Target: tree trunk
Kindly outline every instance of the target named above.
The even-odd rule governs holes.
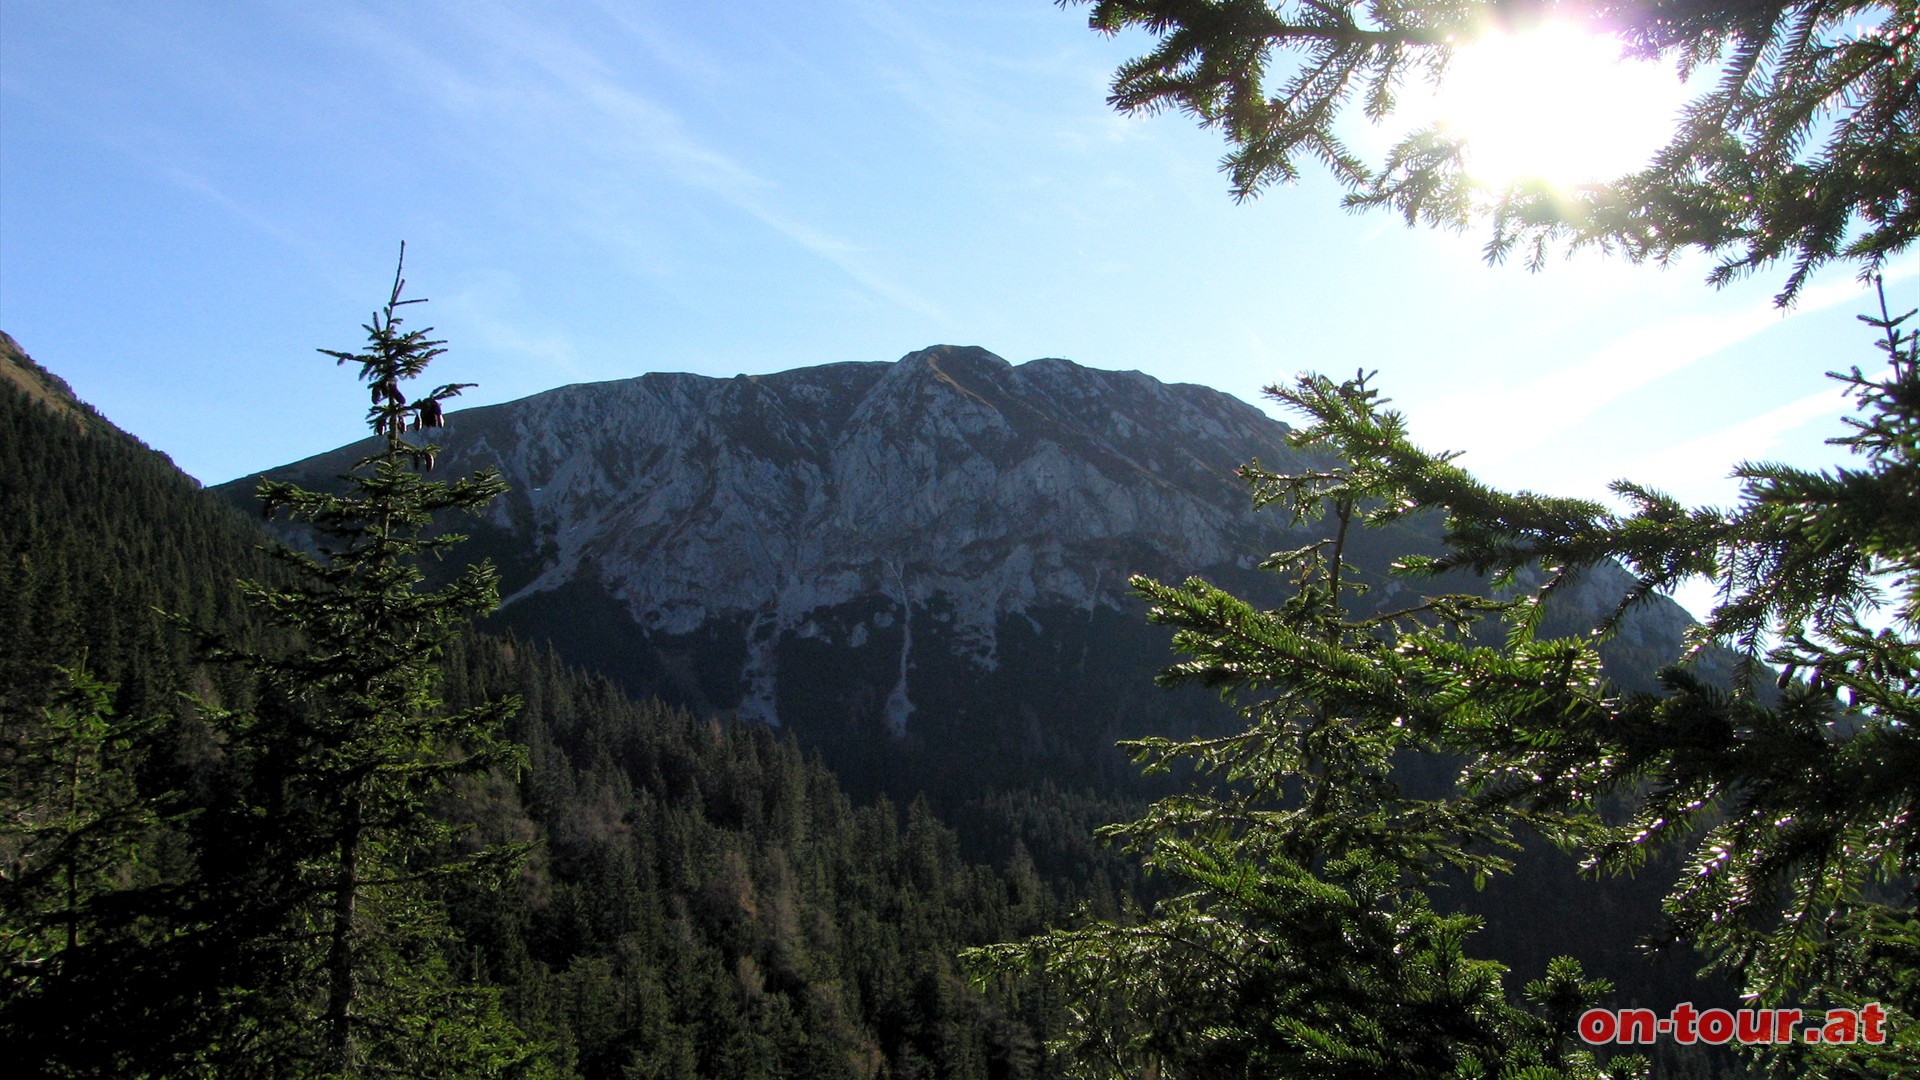
[[[344,1077],[352,1074],[351,1008],[355,992],[352,933],[358,889],[357,852],[361,823],[361,800],[355,791],[349,795],[339,848],[327,966],[329,978],[328,1000],[325,1020],[328,1056],[336,1073]]]

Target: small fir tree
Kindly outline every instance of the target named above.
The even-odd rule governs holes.
[[[1395,782],[1393,760],[1409,752],[1457,752],[1456,730],[1430,699],[1443,693],[1426,657],[1474,650],[1470,628],[1490,613],[1531,614],[1529,603],[1444,594],[1388,611],[1352,613],[1368,587],[1347,552],[1359,527],[1388,525],[1407,510],[1390,460],[1362,457],[1323,470],[1286,477],[1245,469],[1259,502],[1280,505],[1298,524],[1325,516],[1332,525],[1329,539],[1268,558],[1265,568],[1291,576],[1296,587],[1281,608],[1260,611],[1197,578],[1175,587],[1136,577],[1154,621],[1176,627],[1174,647],[1191,658],[1162,674],[1163,685],[1199,683],[1238,701],[1251,726],[1234,736],[1178,742],[1153,738],[1128,744],[1150,772],[1191,765],[1203,784],[1155,804],[1143,819],[1103,830],[1172,882],[1176,894],[1150,911],[969,953],[978,978],[1042,969],[1075,1020],[1055,1046],[1082,1076],[1479,1077],[1517,1073],[1543,1078],[1635,1075],[1637,1058],[1606,1066],[1572,1041],[1574,1018],[1607,986],[1583,979],[1577,962],[1563,958],[1525,991],[1535,1008],[1514,1006],[1501,988],[1502,965],[1466,956],[1474,918],[1434,912],[1424,892],[1448,868],[1477,878],[1506,870],[1512,825],[1535,816],[1507,806],[1413,797]],[[1585,642],[1525,643],[1515,664],[1584,696],[1598,683],[1598,662]],[[1276,396],[1298,408],[1339,401],[1370,409],[1377,396],[1362,377],[1343,384],[1305,377]],[[1540,685],[1509,678],[1452,702],[1458,709],[1529,710]],[[1335,431],[1321,424],[1290,435],[1302,450],[1323,450]],[[1563,831],[1585,824],[1551,819]]]
[[[6,816],[0,819],[0,1014],[56,1012],[87,965],[87,958],[137,935],[137,911],[125,902],[127,889],[156,880],[151,849],[165,821],[164,800],[143,800],[135,782],[135,771],[157,727],[149,717],[117,717],[108,700],[114,689],[95,678],[84,663],[57,669],[63,683],[37,723],[11,732],[0,750],[0,789],[8,792]]]
[[[405,387],[445,351],[429,330],[403,329],[404,280],[397,271],[389,299],[366,326],[367,342],[361,352],[321,351],[341,364],[354,364],[372,396],[367,420],[378,441],[345,477],[341,495],[265,480],[258,490],[264,512],[311,524],[318,546],[311,552],[281,546],[274,554],[292,570],[289,587],[242,583],[252,602],[299,643],[281,656],[214,649],[258,673],[265,703],[254,715],[218,714],[249,784],[224,820],[222,843],[242,853],[208,876],[234,885],[247,910],[235,919],[238,947],[260,981],[229,997],[237,1018],[219,1052],[277,1075],[492,1076],[528,1057],[517,1031],[500,1016],[495,992],[463,985],[447,967],[450,936],[441,890],[455,878],[502,875],[516,865],[524,849],[506,846],[461,854],[455,829],[437,809],[455,778],[519,767],[522,752],[502,735],[518,701],[507,697],[449,713],[436,697],[437,660],[465,621],[497,605],[497,575],[483,562],[437,591],[424,589],[420,559],[440,555],[465,538],[433,530],[438,514],[478,511],[506,488],[491,470],[448,482],[426,480],[437,447],[408,435],[444,425],[443,404],[471,384],[447,384],[410,399]]]
[[[1094,1075],[1116,1075],[1150,1061],[1166,1075],[1486,1075],[1527,1064],[1540,1077],[1593,1070],[1596,1063],[1549,1040],[1577,1015],[1588,991],[1564,962],[1535,993],[1557,1025],[1527,1029],[1502,1005],[1490,973],[1458,958],[1459,921],[1434,917],[1408,888],[1435,861],[1482,873],[1500,865],[1461,840],[1503,841],[1506,823],[1524,820],[1611,873],[1639,869],[1660,846],[1683,845],[1691,854],[1664,902],[1668,938],[1696,945],[1758,1005],[1882,1009],[1887,1042],[1757,1047],[1773,1075],[1845,1078],[1920,1073],[1920,712],[1920,339],[1887,311],[1883,293],[1875,326],[1887,369],[1836,373],[1862,414],[1839,439],[1863,464],[1816,473],[1775,465],[1742,465],[1745,497],[1734,510],[1691,509],[1636,484],[1615,485],[1633,509],[1621,515],[1592,502],[1495,491],[1408,440],[1404,423],[1364,383],[1310,376],[1269,392],[1310,419],[1295,441],[1334,451],[1347,466],[1304,476],[1247,471],[1263,502],[1330,496],[1337,527],[1324,562],[1310,549],[1272,560],[1274,568],[1302,567],[1297,595],[1278,611],[1259,611],[1204,583],[1136,583],[1191,659],[1164,675],[1254,697],[1250,731],[1221,741],[1135,744],[1152,763],[1189,759],[1241,792],[1229,799],[1201,791],[1162,801],[1145,820],[1111,829],[1190,889],[1141,920],[1097,924],[975,954],[986,969],[1041,965],[1061,980],[1077,1019],[1070,1046]],[[1719,582],[1719,602],[1697,634],[1695,654],[1718,643],[1743,657],[1741,681],[1716,688],[1683,664],[1663,672],[1664,694],[1617,694],[1600,676],[1591,641],[1536,638],[1545,599],[1584,570],[1611,558],[1640,575],[1602,634],[1642,600],[1693,575]],[[1411,579],[1471,569],[1509,591],[1544,568],[1544,585],[1503,604],[1457,595],[1350,622],[1340,614],[1341,548],[1355,515],[1374,527],[1421,510],[1445,515],[1445,552],[1398,564]],[[1391,782],[1389,755],[1409,750],[1466,760],[1459,795],[1429,804],[1408,801]],[[1465,632],[1476,616],[1496,609],[1509,621],[1505,642],[1490,645]],[[1890,602],[1889,625],[1872,625],[1870,611]]]

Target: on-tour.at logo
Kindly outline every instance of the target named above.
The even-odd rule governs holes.
[[[1660,1037],[1670,1037],[1678,1044],[1775,1044],[1797,1041],[1808,1044],[1882,1044],[1887,1038],[1885,1010],[1877,1002],[1857,1009],[1840,1008],[1806,1011],[1795,1008],[1728,1009],[1716,1008],[1699,1011],[1689,1002],[1676,1005],[1664,1018],[1646,1008],[1607,1009],[1594,1007],[1580,1016],[1577,1032],[1587,1044],[1650,1044]]]

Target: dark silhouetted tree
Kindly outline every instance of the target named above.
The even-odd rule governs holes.
[[[265,976],[237,999],[248,1021],[227,1043],[233,1055],[274,1064],[275,1074],[488,1076],[500,1074],[527,1056],[518,1032],[499,1015],[496,991],[463,984],[447,966],[448,925],[441,893],[455,877],[498,876],[516,864],[523,850],[510,845],[463,853],[435,802],[455,779],[519,768],[521,750],[506,739],[503,726],[518,704],[508,697],[449,712],[436,697],[439,657],[467,621],[498,603],[491,567],[477,564],[439,591],[423,588],[422,558],[437,557],[465,538],[434,530],[438,515],[478,511],[506,488],[491,471],[446,482],[427,480],[437,448],[408,434],[442,426],[442,405],[468,384],[446,384],[411,399],[405,387],[445,350],[426,331],[403,328],[404,281],[397,272],[389,299],[366,326],[367,343],[360,352],[321,351],[358,370],[372,397],[367,418],[377,440],[333,494],[268,480],[259,486],[262,510],[311,525],[315,550],[280,547],[275,554],[292,569],[288,586],[244,585],[253,603],[299,644],[277,654],[214,649],[215,655],[254,670],[266,687],[263,706],[253,714],[217,714],[249,781],[236,814],[238,836],[221,838],[252,854],[226,871],[240,876],[245,967]]]
[[[1609,1066],[1572,1041],[1574,1019],[1607,986],[1583,979],[1577,962],[1563,958],[1526,990],[1532,1009],[1508,1001],[1499,963],[1468,958],[1465,947],[1476,920],[1434,911],[1425,892],[1447,869],[1478,877],[1507,870],[1512,826],[1538,816],[1503,804],[1409,796],[1394,779],[1394,760],[1412,752],[1460,752],[1469,717],[1528,711],[1554,687],[1582,697],[1599,686],[1599,662],[1585,642],[1516,643],[1515,675],[1464,691],[1433,660],[1470,652],[1472,626],[1494,612],[1526,619],[1531,603],[1444,594],[1380,612],[1354,602],[1370,589],[1347,553],[1357,529],[1391,523],[1407,510],[1390,460],[1358,456],[1317,472],[1281,477],[1249,469],[1260,502],[1280,505],[1298,524],[1327,517],[1330,538],[1265,562],[1297,586],[1281,608],[1260,611],[1197,578],[1175,587],[1136,577],[1154,621],[1175,627],[1174,647],[1190,657],[1161,676],[1164,685],[1203,684],[1238,702],[1250,726],[1238,735],[1180,741],[1147,738],[1128,745],[1151,772],[1189,766],[1198,778],[1192,790],[1157,802],[1143,818],[1103,830],[1167,879],[1176,893],[1149,911],[969,953],[978,977],[1042,969],[1076,1021],[1056,1044],[1085,1076],[1480,1077],[1508,1070],[1542,1078],[1635,1075],[1637,1058]],[[1298,408],[1341,402],[1369,411],[1377,396],[1361,378],[1342,384],[1305,378],[1277,396]],[[1323,451],[1337,430],[1316,424],[1290,434],[1297,448]],[[1590,822],[1541,817],[1538,823],[1575,834]]]

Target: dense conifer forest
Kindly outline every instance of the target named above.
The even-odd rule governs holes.
[[[1681,949],[1660,969],[1622,950],[1622,929],[1661,930],[1654,913],[1677,863],[1654,860],[1645,886],[1579,889],[1549,874],[1541,835],[1572,847],[1610,842],[1601,818],[1437,792],[1486,734],[1434,736],[1380,708],[1351,728],[1312,724],[1276,743],[1282,697],[1250,706],[1246,734],[1132,744],[1154,779],[1109,792],[982,785],[971,799],[854,802],[820,758],[787,734],[637,699],[605,676],[569,667],[548,647],[466,625],[495,597],[487,565],[423,576],[412,561],[458,545],[444,513],[481,506],[501,485],[489,474],[431,482],[432,446],[402,436],[430,425],[456,384],[408,401],[393,373],[434,358],[439,343],[398,331],[399,281],[367,353],[332,355],[365,363],[384,449],[363,459],[342,495],[263,483],[264,511],[290,507],[320,526],[316,548],[288,548],[73,397],[8,340],[0,416],[4,657],[0,659],[0,1031],[29,1076],[996,1077],[1104,1075],[1163,1060],[1197,1075],[1265,1075],[1320,1061],[1335,1075],[1473,1075],[1497,1062],[1542,1077],[1741,1076],[1725,1049],[1656,1045],[1648,1062],[1575,1045],[1572,1021],[1591,1005],[1694,996]],[[1137,581],[1190,654],[1162,680],[1241,688],[1269,675],[1235,657],[1251,641],[1266,663],[1303,651],[1302,700],[1402,693],[1432,673],[1372,680],[1363,664],[1401,665],[1405,644],[1478,665],[1497,655],[1446,628],[1490,613],[1525,620],[1533,602],[1454,593],[1421,603],[1443,626],[1405,633],[1391,653],[1374,614],[1347,623],[1338,598],[1360,586],[1342,550],[1347,528],[1400,477],[1358,465],[1301,478],[1247,471],[1257,496],[1337,518],[1334,537],[1273,558],[1303,576],[1296,599],[1259,612],[1195,579],[1178,588]],[[1408,711],[1560,708],[1552,693],[1605,707],[1657,708],[1652,694],[1606,695],[1592,643],[1559,638],[1474,694],[1405,699]],[[1372,423],[1367,386],[1304,378],[1297,395],[1342,423]],[[1858,962],[1869,986],[1903,970],[1897,928]],[[1882,319],[1897,376],[1910,379],[1912,348]],[[1710,704],[1728,700],[1690,673],[1662,677]],[[1667,794],[1618,787],[1610,814]],[[1863,1058],[1843,1049],[1818,1063],[1836,1077]],[[1296,434],[1305,446],[1337,429],[1325,421]],[[1727,982],[1697,988],[1730,1000]]]
[[[528,644],[468,632],[446,650],[441,688],[450,710],[517,695],[507,735],[525,748],[525,767],[468,778],[437,795],[439,815],[461,828],[452,855],[502,844],[525,853],[502,887],[457,878],[435,894],[455,932],[419,963],[443,969],[442,993],[469,993],[487,1032],[484,1071],[498,1075],[609,1077],[1005,1077],[1044,1075],[1045,995],[977,993],[955,967],[960,948],[1036,931],[1078,899],[1044,880],[1017,839],[997,866],[971,861],[924,801],[853,806],[828,770],[770,728],[726,724],[640,701]],[[300,1033],[264,1030],[297,1014],[257,1009],[277,973],[248,966],[247,936],[258,898],[231,893],[260,851],[235,851],[230,793],[247,787],[248,751],[209,714],[254,708],[265,693],[239,665],[204,662],[188,626],[264,651],[280,644],[233,587],[239,577],[284,584],[287,572],[263,556],[264,531],[73,398],[7,341],[15,378],[0,392],[0,573],[5,799],[0,1025],[23,1076],[296,1075]],[[1007,802],[1008,817],[1057,817]],[[474,1057],[441,1075],[479,1075]]]
[[[1287,518],[1301,547],[1238,558],[1274,590],[1121,571],[1177,654],[1157,682],[1219,696],[1221,729],[1142,732],[1117,756],[1075,762],[1076,736],[986,779],[905,741],[910,597],[884,733],[821,740],[647,699],[614,666],[588,671],[494,621],[502,576],[458,535],[508,486],[489,462],[433,475],[446,405],[470,384],[415,385],[445,344],[404,325],[401,274],[358,351],[320,351],[359,371],[372,436],[323,491],[268,478],[244,508],[216,498],[86,404],[0,333],[0,1069],[9,1077],[286,1078],[1208,1078],[1607,1080],[1920,1076],[1920,314],[1887,293],[1920,230],[1920,23],[1913,0],[1740,0],[1574,5],[1083,0],[1093,30],[1152,39],[1114,72],[1109,103],[1123,113],[1181,112],[1225,136],[1231,190],[1244,199],[1318,161],[1346,191],[1343,205],[1451,228],[1490,224],[1489,262],[1591,248],[1641,262],[1708,256],[1714,285],[1781,268],[1778,307],[1805,301],[1822,268],[1852,268],[1871,289],[1865,344],[1819,355],[1848,405],[1834,465],[1738,464],[1733,506],[1690,506],[1639,479],[1614,482],[1611,503],[1495,489],[1414,439],[1366,368],[1342,380],[1306,371],[1266,392],[1293,416],[1286,466],[1237,470],[1254,505]],[[1562,12],[1690,78],[1721,64],[1652,159],[1604,184],[1474,176],[1467,127],[1436,120],[1369,161],[1346,143],[1343,113],[1385,119],[1414,76],[1438,83],[1473,36]],[[1631,631],[1634,610],[1699,581],[1715,591],[1683,654]],[[1598,627],[1555,604],[1611,573]],[[821,255],[821,235],[751,205],[748,216]]]
[[[1195,781],[1188,770],[1109,792],[993,786],[935,808],[926,797],[855,804],[820,758],[774,728],[716,720],[635,697],[606,677],[569,667],[546,646],[466,628],[447,642],[437,662],[440,711],[459,716],[505,701],[507,761],[431,792],[423,811],[449,828],[407,864],[422,869],[503,854],[490,873],[449,875],[413,897],[435,928],[399,952],[407,974],[363,978],[361,1010],[425,1024],[391,1044],[430,1046],[412,1057],[367,1053],[362,1074],[559,1077],[1015,1077],[1060,1075],[1073,1055],[1072,994],[1054,973],[985,967],[962,952],[1070,926],[1135,925],[1173,883],[1097,840],[1095,830]],[[247,657],[283,654],[302,636],[263,618],[238,582],[295,590],[297,575],[255,518],[216,498],[82,403],[8,341],[9,380],[0,404],[5,650],[0,660],[5,816],[0,1027],[34,1074],[157,1076],[341,1075],[317,1045],[319,998],[282,926],[300,901],[281,896],[302,818],[250,805],[277,759],[252,743],[288,703]],[[1638,1001],[1684,994],[1691,962],[1682,952],[1653,967],[1619,949],[1620,926],[1651,929],[1660,881],[1581,891],[1547,851],[1533,850],[1522,873],[1478,893],[1458,874],[1430,890],[1442,913],[1465,903],[1498,929],[1482,941],[1526,979],[1549,975],[1551,956],[1579,954]],[[1734,1075],[1729,1056],[1656,1047],[1660,1076]],[[1417,790],[1445,768],[1402,775]]]

